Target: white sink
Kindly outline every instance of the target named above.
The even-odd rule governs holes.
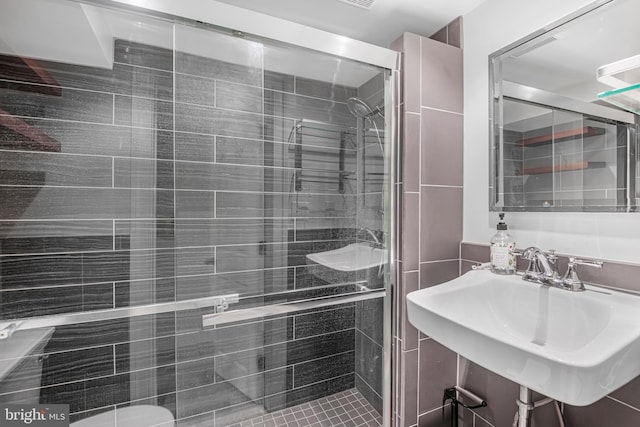
[[[353,244],[334,250],[310,254],[306,257],[314,263],[320,264],[337,271],[346,272],[351,272],[380,266],[385,263],[386,255],[386,250],[374,247],[365,242]]]
[[[588,286],[586,292],[572,292],[523,281],[520,276],[503,276],[494,274],[487,270],[476,270],[437,286],[409,293],[407,297],[408,320],[419,330],[477,364],[534,391],[568,404],[582,406],[591,404],[625,384],[640,374],[640,297],[606,289]]]

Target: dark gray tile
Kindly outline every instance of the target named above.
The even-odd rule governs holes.
[[[63,404],[63,402],[70,405],[70,411],[71,413],[84,411],[89,409],[85,403],[87,396],[86,397],[85,383],[80,381],[40,388],[40,402],[46,404]]]
[[[586,267],[582,268],[578,268],[579,275],[582,281],[603,285],[618,287],[624,289],[632,290],[636,291],[640,290],[637,279],[640,269],[639,265],[605,260],[601,269],[592,268]]]
[[[285,231],[293,227],[293,220],[283,219],[266,220],[255,218],[240,219],[224,218],[216,219],[180,219],[175,221],[176,242],[179,247],[197,246],[230,245],[272,243],[283,240],[279,232],[274,232],[273,237],[267,243],[265,234],[265,230]],[[262,251],[267,251],[270,247],[265,247]],[[225,252],[231,250],[221,248]]]
[[[0,234],[5,235],[11,233],[12,238],[0,239],[0,251],[1,255],[34,254],[52,252],[78,252],[96,250],[107,250],[113,248],[113,230],[112,221],[31,221],[18,223],[11,221],[0,221]]]
[[[421,79],[422,85],[421,106],[428,107],[459,113],[463,112],[462,54],[461,49],[432,40],[423,38],[421,45]]]
[[[0,185],[62,186],[105,187],[111,187],[112,175],[112,164],[111,159],[102,157],[78,156],[70,156],[57,153],[53,154],[44,153],[0,151]]]
[[[477,264],[476,262],[472,262],[463,260],[461,260],[460,267],[460,275],[462,275],[472,270],[472,267]]]
[[[200,133],[205,134],[244,137],[262,139],[262,116],[254,113],[235,111],[185,104],[176,104],[176,115],[175,128],[179,131]]]
[[[402,91],[405,113],[409,112],[420,113],[421,99],[421,94],[414,88],[418,87],[421,77],[421,43],[420,36],[409,33],[404,33],[402,41],[403,61],[403,66],[404,72],[402,86]]]
[[[403,116],[403,124],[402,161],[402,179],[405,192],[418,192],[420,183],[421,152],[421,140],[420,136],[421,128],[421,115],[413,113],[405,113]],[[425,151],[428,148],[424,147]]]
[[[59,254],[57,255],[28,255],[22,256],[0,257],[0,281],[3,290],[58,286],[63,285],[80,284],[82,276],[82,259],[80,254]]]
[[[78,121],[109,124],[113,122],[113,94],[71,89],[65,89],[60,97],[55,97],[28,92],[30,85],[15,83],[15,87],[21,91],[8,90],[0,92],[0,108],[12,115],[41,118]]]
[[[480,263],[489,262],[489,246],[471,243],[462,242],[460,248],[461,246],[461,257],[463,260],[474,261]]]
[[[354,351],[347,352],[334,355],[297,364],[294,367],[294,387],[298,388],[319,382],[349,374],[354,373]]]
[[[82,277],[83,283],[110,282],[128,280],[130,277],[130,267],[133,259],[132,254],[128,251],[111,251],[107,252],[99,252],[82,254]]]
[[[115,95],[115,99],[113,107],[115,112],[114,123],[122,126],[166,130],[173,130],[174,107],[172,102],[129,96]],[[177,115],[181,110],[176,110]]]
[[[122,373],[129,372],[133,370],[146,369],[162,366],[171,365],[175,363],[175,336],[161,337],[118,344],[115,347],[115,368],[117,373]]]
[[[277,368],[281,368],[287,366],[286,353],[286,344],[276,344],[248,350],[216,356],[215,361],[217,375],[227,380],[238,378],[248,375],[254,374]]]
[[[83,301],[83,291],[82,286],[63,286],[65,287],[53,286],[55,287],[19,290],[4,290],[0,291],[0,310],[2,319],[10,319],[50,315],[83,311],[84,306]]]
[[[163,151],[164,144],[159,144],[159,141],[173,138],[172,132],[166,131],[160,131],[152,129],[130,128],[108,124],[98,124],[56,120],[45,120],[33,118],[24,120],[31,126],[35,127],[59,142],[64,148],[64,153],[133,157],[142,157],[146,158],[157,157],[167,158],[167,153]],[[2,135],[2,128],[0,128],[0,135]],[[93,142],[89,145],[87,141]]]
[[[215,138],[213,135],[204,135],[195,133],[183,132],[175,132],[175,143],[176,149],[175,156],[176,160],[186,160],[202,162],[214,162]]]
[[[422,263],[420,266],[420,289],[440,284],[453,279],[459,276],[459,260],[453,260],[451,261],[441,261],[426,263]]]
[[[176,52],[176,65],[175,72],[210,78],[260,87],[262,83],[262,57],[258,56],[251,60],[255,62],[254,66],[247,66],[225,62],[220,60],[193,55],[181,52]],[[182,37],[178,34],[178,45],[183,42]]]
[[[38,87],[32,88],[38,93],[48,94],[54,96],[59,96],[64,88],[84,89],[105,92],[113,92],[113,71],[109,69],[54,62],[41,60],[37,60],[37,64],[45,73],[49,74],[49,79],[40,78],[34,75],[33,67],[18,56],[8,55],[0,55],[0,66],[3,70],[4,79],[9,77],[11,81],[2,81],[0,87],[8,89],[13,87],[11,80],[26,83],[38,83]]]
[[[383,310],[384,300],[383,298],[356,302],[356,329],[362,332],[376,343],[382,346],[383,342],[383,324],[384,316]]]
[[[184,326],[182,319],[178,319],[178,325],[181,331],[191,330],[195,332],[181,334],[177,336],[177,360],[180,362],[199,359],[213,355],[228,354],[266,345],[286,342],[292,339],[292,331],[293,323],[291,319],[276,319],[250,323],[220,327],[216,329],[202,330],[202,316],[192,325]],[[255,343],[261,343],[257,347]]]
[[[275,72],[266,70],[264,72],[264,87],[267,89],[272,89],[277,91],[290,92],[294,92],[294,76]]]
[[[517,410],[516,400],[519,395],[519,387],[518,385],[483,368],[461,357],[460,358],[458,385],[474,393],[490,402],[489,406],[475,410],[480,416],[494,425],[510,425]]]
[[[428,109],[423,109],[421,119],[421,132],[420,136],[421,154],[421,184],[439,185],[462,186],[463,169],[462,164],[463,134],[463,115]]]
[[[170,277],[158,279],[148,279],[119,282],[116,283],[115,292],[115,303],[116,307],[126,307],[131,305],[150,304],[162,302],[170,302],[175,300],[175,278]]]
[[[462,238],[462,188],[422,186],[421,191],[421,241],[420,262],[459,259],[459,244]],[[446,216],[441,215],[442,212],[447,212]]]
[[[288,345],[288,354],[287,359],[290,364],[301,363],[311,359],[320,358],[343,352],[352,351],[355,349],[355,337],[354,330],[349,330],[302,339],[295,340]]]
[[[177,390],[180,391],[204,386],[215,383],[216,375],[216,368],[214,360],[214,357],[206,357],[197,360],[179,363],[176,367],[177,385]]]
[[[216,81],[210,78],[203,78],[191,75],[175,73],[175,100],[180,103],[193,104],[214,107],[216,106]]]
[[[295,316],[295,337],[297,339],[339,331],[353,328],[355,320],[355,306],[350,306]]]
[[[436,410],[425,414],[421,414],[418,421],[417,426],[420,427],[451,427],[451,413],[449,407],[444,410]],[[460,427],[469,427],[474,425],[472,424],[459,426]]]
[[[623,402],[636,408],[640,408],[640,378],[636,378],[620,388],[612,393],[611,392],[611,397]]]
[[[229,82],[218,81],[216,87],[217,102],[216,107],[255,113],[263,113],[263,89],[260,87],[237,84]]]
[[[402,394],[401,398],[400,411],[401,416],[405,421],[406,425],[415,425],[417,421],[419,395],[418,390],[419,377],[418,376],[420,360],[419,357],[419,352],[416,348],[415,350],[401,352],[402,375],[404,376],[401,386],[402,388],[400,392]]]
[[[403,228],[401,229],[402,235],[402,258],[404,271],[417,271],[419,268],[420,242],[421,238],[420,231],[420,193],[404,193],[402,199],[403,199],[402,212],[402,220]]]
[[[115,250],[121,250],[130,249],[132,242],[132,236],[138,233],[144,234],[148,236],[163,237],[170,234],[174,227],[173,220],[160,218],[155,220],[142,219],[140,220],[115,220]],[[150,240],[145,242],[140,241],[136,242],[136,249],[144,249],[166,247],[174,247],[175,245],[172,241],[164,242],[157,238],[155,241]]]
[[[278,106],[282,106],[282,113],[276,114],[279,116],[295,119],[303,118],[332,124],[355,127],[356,123],[355,117],[349,113],[346,104],[333,101],[296,95],[278,93],[273,95],[270,90],[265,90],[265,102],[276,102]]]
[[[175,214],[176,218],[213,218],[216,216],[215,209],[215,192],[211,191],[197,191],[179,190],[175,192],[176,197],[175,206]]]
[[[356,88],[333,84],[321,81],[308,79],[300,77],[296,77],[295,82],[295,91],[297,94],[341,102],[346,102],[351,97],[357,96],[357,92]]]
[[[270,396],[265,399],[265,406],[272,410],[276,410],[296,405],[349,389],[354,387],[354,375],[350,374],[344,376],[322,382],[308,386],[292,390],[283,395],[274,395]]]
[[[261,269],[265,267],[265,260],[270,259],[272,267],[280,267],[298,265],[304,264],[304,260],[297,260],[292,263],[291,258],[287,259],[288,250],[286,244],[274,243],[276,244],[254,244],[238,246],[221,246],[217,247],[216,251],[217,271],[222,272],[243,271],[257,269]]]
[[[139,339],[143,336],[156,337],[173,335],[175,331],[175,317],[174,313],[136,317],[134,322],[129,319],[122,319],[94,322],[56,327],[56,331],[50,340],[46,352],[56,352],[95,347],[128,342],[131,335],[139,334]],[[155,327],[155,331],[150,330],[151,326]]]
[[[197,248],[176,248],[176,275],[179,276],[211,274],[215,272],[215,247],[199,247]]]
[[[113,92],[118,94],[171,101],[173,100],[173,73],[166,71],[150,68],[127,65],[120,63],[114,63],[113,70]]]
[[[173,71],[173,52],[172,50],[144,44],[132,42],[126,40],[116,39],[114,45],[114,61],[126,64],[150,68],[155,68],[168,71]],[[170,25],[166,25],[166,30],[160,34],[170,42],[173,36]]]
[[[252,271],[232,273],[206,274],[191,276],[178,277],[176,280],[177,292],[177,298],[180,300],[237,293],[243,296],[259,295],[268,292],[268,288],[271,284],[263,271],[259,270],[257,271]]]
[[[250,394],[253,396],[262,397],[265,392],[264,384],[261,373],[244,379],[239,387],[243,387],[243,391],[234,385],[234,381],[227,381],[187,390],[178,393],[178,416],[182,418],[231,406],[251,400],[245,393]],[[285,378],[288,373],[287,369],[281,369],[276,371],[279,378]]]
[[[283,206],[288,197],[293,197],[286,195],[266,195],[260,192],[249,193],[219,192],[217,196],[216,215],[221,218],[234,218],[238,217],[253,218],[258,218],[276,216],[285,216],[284,208],[279,209],[275,207],[269,210],[266,206],[265,199],[271,198],[273,206]]]
[[[255,165],[260,166],[265,164],[264,141],[241,138],[217,137],[216,142],[216,161],[220,163],[226,163],[246,165]]]
[[[605,397],[594,404],[584,407],[578,407],[567,405],[565,407],[565,415],[568,425],[600,427],[618,426],[623,427],[630,427],[638,425],[640,421],[640,412],[637,410]]]
[[[129,158],[116,158],[114,161],[114,186],[120,188],[156,188],[173,189],[173,162],[164,160],[139,159]]]
[[[104,283],[106,284],[88,285],[82,286],[82,307],[83,311],[109,309],[114,308],[114,287],[112,283]]]
[[[447,26],[445,26],[429,37],[429,38],[443,43],[447,43],[448,35]]]
[[[383,398],[356,374],[355,381],[355,387],[364,397],[373,408],[379,413],[383,412]],[[363,419],[370,420],[369,418],[373,419],[373,416],[367,416],[365,414],[361,414],[366,416]]]
[[[449,45],[460,48],[462,47],[462,32],[463,28],[462,21],[462,17],[458,17],[452,21],[447,25],[447,29],[448,39],[447,41]]]
[[[114,375],[114,358],[112,346],[103,346],[86,349],[48,354],[44,360],[42,366],[43,377],[42,378],[42,385],[45,386],[100,377],[105,376]]]
[[[383,350],[382,346],[374,342],[368,337],[363,334],[359,331],[356,331],[355,369],[356,374],[366,382],[378,395],[382,395],[383,391]]]
[[[399,333],[402,340],[402,344],[403,350],[409,350],[418,348],[418,330],[408,321],[408,317],[406,313],[406,294],[419,289],[419,272],[411,272],[403,274],[402,294],[399,298],[399,305],[400,303],[398,320],[400,323]]]
[[[419,400],[419,411],[422,413],[435,409],[442,405],[442,395],[444,390],[456,384],[457,366],[457,354],[431,339],[420,341],[420,354],[419,387],[420,391]]]
[[[31,188],[27,187],[2,187],[0,191],[0,197],[4,202],[0,207],[0,216],[4,219],[40,219],[44,220],[59,219],[80,220],[84,219],[129,218],[140,215],[147,218],[149,214],[142,209],[131,209],[134,199],[137,207],[147,206],[151,208],[156,205],[156,197],[160,193],[153,190],[105,189],[94,189],[59,187]]]

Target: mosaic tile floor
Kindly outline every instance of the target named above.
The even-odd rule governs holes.
[[[364,397],[355,389],[351,389],[339,393],[293,407],[271,413],[235,424],[229,427],[329,427],[337,426],[346,427],[357,427],[361,426],[372,427],[381,427],[382,418]]]

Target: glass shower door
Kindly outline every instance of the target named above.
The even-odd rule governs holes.
[[[372,107],[383,104],[389,73],[375,67],[192,22],[155,17],[93,4],[54,0],[8,1],[2,23],[0,72],[0,342],[0,405],[68,405],[71,422],[120,426],[226,426],[251,420],[286,425],[286,415],[302,413],[305,418],[344,426],[348,410],[353,423],[378,423],[382,411],[383,301],[385,294],[386,243],[383,199],[388,179],[384,113],[365,119],[349,112],[349,98],[359,98]],[[61,13],[68,18],[69,34],[56,39],[55,25],[45,18]],[[43,24],[28,33],[11,23],[11,16],[27,16]]]

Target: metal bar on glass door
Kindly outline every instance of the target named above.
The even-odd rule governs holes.
[[[379,290],[365,291],[338,296],[333,296],[317,298],[292,302],[282,303],[250,308],[205,315],[202,318],[204,328],[229,323],[270,316],[290,314],[311,309],[326,307],[353,302],[361,301],[385,297],[387,292],[383,289],[377,289]]]
[[[189,310],[210,307],[217,307],[225,305],[238,303],[240,298],[238,293],[178,301],[136,306],[62,314],[56,315],[49,315],[30,318],[7,320],[0,322],[0,339],[6,339],[18,331],[48,327],[52,327],[76,324],[119,319],[139,316],[160,314],[169,312]]]

